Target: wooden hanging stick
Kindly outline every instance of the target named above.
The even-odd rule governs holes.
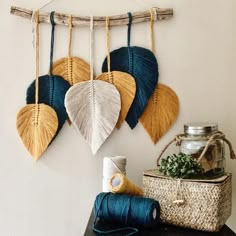
[[[14,6],[11,6],[10,13],[14,15],[29,19],[31,19],[33,11],[29,9],[22,8]],[[145,10],[147,11],[141,11],[132,13],[133,19],[132,23],[138,23],[150,21],[150,10]],[[129,20],[128,21],[128,17],[127,12],[126,14],[111,16],[109,17],[110,21],[110,26],[127,25]],[[153,7],[156,11],[156,19],[161,20],[170,18],[173,14],[173,9],[171,8],[161,8]],[[72,18],[72,22],[73,26],[89,26],[90,24],[90,17],[88,16],[73,16]],[[69,15],[60,13],[55,13],[55,23],[59,25],[66,25],[68,26],[69,19]],[[106,23],[106,17],[104,16],[97,16],[95,17],[94,18],[94,27],[105,27]],[[39,22],[42,23],[50,23],[50,13],[48,12],[40,12],[39,15]]]

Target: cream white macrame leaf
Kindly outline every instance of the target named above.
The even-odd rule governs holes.
[[[91,148],[94,155],[112,132],[115,127],[118,120],[121,108],[121,104],[120,95],[115,86],[109,83],[103,81],[97,80],[91,80],[78,83],[71,87],[68,91],[65,98],[65,106],[70,119],[72,123],[85,139]]]

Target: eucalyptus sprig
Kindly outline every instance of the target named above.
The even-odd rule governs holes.
[[[167,156],[167,158],[161,160],[160,168],[159,171],[163,173],[165,175],[175,178],[194,178],[198,177],[199,178],[203,177],[203,174],[204,170],[201,165],[201,164],[196,161],[191,155],[188,155],[181,153],[177,154],[174,154],[170,156]]]

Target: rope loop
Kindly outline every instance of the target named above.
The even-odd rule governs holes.
[[[32,17],[34,17],[34,22],[37,24],[39,24],[39,11],[37,10],[33,12]]]
[[[55,11],[52,11],[50,14],[50,21],[52,26],[55,26],[54,15],[55,15]]]
[[[111,71],[111,67],[110,52],[110,20],[108,16],[106,16],[106,40],[107,56],[107,67],[109,82],[112,83],[113,83],[113,76]]]
[[[150,8],[150,23],[151,39],[151,51],[155,54],[156,54],[155,39],[154,23],[157,19],[157,16],[155,8]]]
[[[50,56],[50,76],[53,76],[53,61],[54,45],[54,38],[55,28],[55,24],[54,17],[55,11],[53,11],[50,13],[50,17],[51,27],[52,25],[51,30],[51,41]]]
[[[155,7],[153,7],[151,8],[153,13],[154,13],[154,21],[157,21],[158,19],[157,8]]]
[[[72,14],[71,16],[70,14],[68,23],[69,29],[69,38],[68,53],[68,60],[71,56],[71,52],[72,42],[72,30],[73,26],[72,21]]]
[[[69,24],[69,28],[73,28],[72,19],[72,15],[70,15],[68,20]]]
[[[128,22],[128,35],[127,40],[128,42],[127,43],[129,48],[130,46],[131,31],[132,19],[133,18],[131,12],[126,13],[128,14],[129,21]]]
[[[94,60],[93,55],[94,57],[93,53],[94,47],[94,39],[93,30],[94,24],[93,17],[91,14],[90,19],[90,82],[91,80],[93,84],[93,76],[94,78],[93,71],[93,65],[94,61],[92,60]],[[92,92],[93,94],[93,90],[92,88]]]
[[[163,154],[171,144],[175,142],[176,144],[176,146],[180,146],[183,140],[184,141],[203,141],[201,140],[207,141],[207,142],[202,152],[197,161],[200,163],[203,157],[207,151],[210,146],[211,145],[217,140],[221,140],[225,142],[228,145],[230,153],[230,158],[232,159],[236,159],[236,156],[233,149],[231,142],[226,138],[224,133],[220,131],[219,131],[205,137],[188,137],[184,134],[179,134],[175,136],[175,138],[170,141],[164,148],[157,159],[157,167]]]
[[[93,17],[91,14],[90,19],[90,31],[93,31],[94,26]]]

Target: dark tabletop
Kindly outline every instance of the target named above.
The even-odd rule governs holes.
[[[214,233],[205,232],[182,228],[163,224],[159,224],[159,226],[155,229],[141,229],[138,231],[140,232],[135,234],[135,236],[165,236],[236,236],[236,235],[228,226],[224,225],[220,232]],[[100,235],[93,232],[93,226],[94,218],[93,211],[90,216],[86,230],[84,234],[84,236],[95,236]],[[109,224],[100,221],[96,224],[96,228],[101,229],[106,229],[104,230],[113,229],[120,226],[118,226]],[[127,233],[131,232],[132,231],[128,231],[126,232],[122,232],[114,234],[110,234],[108,235],[117,236],[123,236]]]

